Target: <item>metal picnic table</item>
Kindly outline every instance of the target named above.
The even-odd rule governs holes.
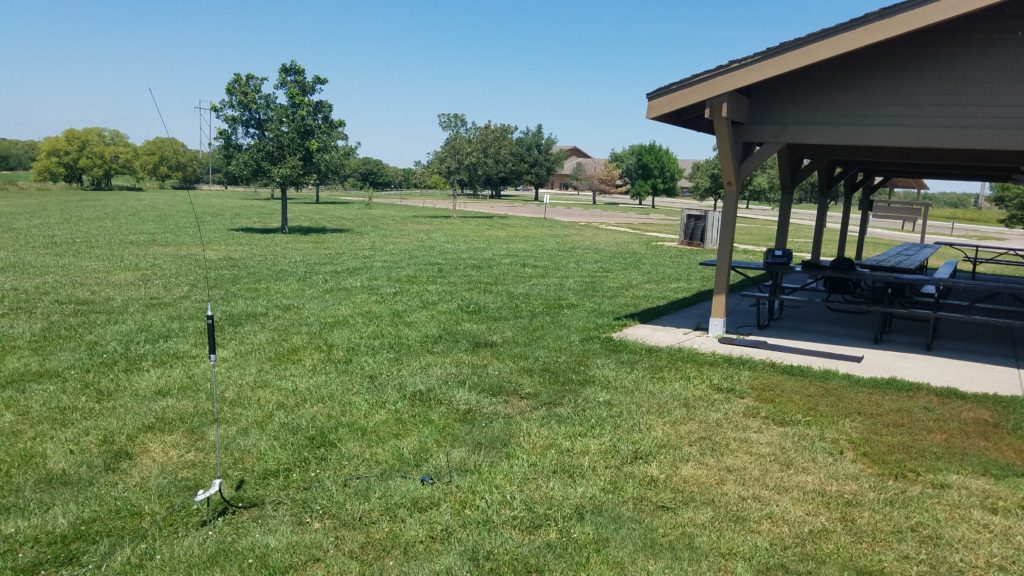
[[[979,264],[996,264],[1010,266],[1024,266],[1024,248],[1020,248],[955,241],[936,241],[935,245],[951,247],[964,255],[964,259],[971,263],[972,271],[972,279],[976,277],[976,271]]]

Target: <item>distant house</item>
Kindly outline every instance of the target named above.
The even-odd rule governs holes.
[[[555,146],[554,151],[565,151],[568,156],[562,167],[547,184],[544,188],[555,190],[566,190],[570,188],[568,181],[570,174],[577,165],[581,165],[588,171],[594,173],[599,172],[607,164],[607,159],[593,157],[577,146]],[[684,177],[691,169],[696,160],[679,159],[679,164],[684,172]],[[688,194],[691,184],[685,177],[678,182],[681,194]]]
[[[690,173],[694,164],[698,160],[690,159],[678,159],[679,166],[683,171],[684,177],[678,181],[680,194],[689,195],[691,186],[692,186],[691,182],[686,178]]]

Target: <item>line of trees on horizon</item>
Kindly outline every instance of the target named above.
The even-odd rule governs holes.
[[[488,121],[482,124],[471,121],[463,113],[443,113],[438,115],[438,124],[445,137],[440,147],[428,154],[427,169],[447,182],[455,198],[457,194],[488,192],[491,197],[500,199],[505,188],[526,185],[534,189],[534,201],[539,201],[539,191],[559,170],[567,157],[566,153],[555,149],[558,140],[554,134],[546,133],[542,124],[521,129],[511,124]]]
[[[448,189],[452,192],[454,216],[458,194],[486,192],[499,200],[505,188],[526,185],[534,190],[534,200],[539,202],[539,192],[565,164],[567,153],[556,149],[557,136],[545,132],[542,124],[524,128],[489,120],[480,125],[459,112],[438,114],[438,124],[445,137],[439,148],[410,168],[397,168],[375,158],[358,156],[359,143],[349,143],[345,121],[334,117],[332,103],[319,97],[328,81],[319,75],[307,75],[305,68],[294,60],[280,65],[275,83],[266,88],[268,77],[235,73],[225,86],[225,97],[210,107],[222,125],[216,130],[214,151],[210,156],[217,183],[225,185],[268,186],[281,196],[281,233],[288,233],[287,195],[290,190],[315,189],[318,204],[322,187],[338,185],[352,189]],[[93,189],[111,189],[116,176],[157,181],[161,186],[194,187],[206,176],[200,153],[174,138],[157,137],[135,146],[120,130],[102,127],[71,128],[41,141],[0,139],[0,171],[23,170],[30,166],[34,179]],[[598,194],[627,193],[641,205],[645,199],[678,195],[680,179],[689,178],[693,198],[713,201],[715,209],[724,192],[717,154],[695,163],[686,175],[670,149],[653,141],[612,151],[604,168],[588,174],[579,163],[569,177],[572,187],[592,190],[594,204]],[[777,205],[781,191],[774,156],[744,182],[742,200]],[[1024,226],[1024,187],[1013,184],[992,185],[994,205],[1021,215],[1006,218],[1007,226]],[[968,193],[926,192],[923,197],[939,207],[963,208],[976,203]],[[813,176],[796,189],[796,202],[816,202],[816,182]]]

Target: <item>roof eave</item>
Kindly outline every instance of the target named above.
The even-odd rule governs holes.
[[[1006,0],[931,0],[916,4],[908,4],[906,9],[892,13],[883,12],[855,26],[835,27],[827,34],[809,36],[805,42],[799,42],[779,52],[768,51],[761,57],[751,57],[738,61],[736,65],[709,71],[649,93],[646,118],[680,126],[692,122],[696,111],[703,117],[703,103],[711,98],[747,87],[756,83],[880,42],[922,29],[953,18],[1000,3]],[[698,120],[693,128],[707,132],[703,122]],[[685,109],[691,109],[685,114],[669,115]]]

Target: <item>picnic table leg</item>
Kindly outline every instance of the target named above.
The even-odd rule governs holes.
[[[772,314],[770,297],[763,298],[759,296],[755,300],[755,314],[756,324],[758,329],[765,329],[771,324]]]
[[[933,344],[937,331],[938,325],[937,327],[938,321],[934,316],[930,318],[926,343],[926,351],[932,351]]]
[[[781,272],[771,272],[771,283],[769,292],[772,299],[769,300],[769,321],[773,321],[781,318],[784,305],[783,300],[774,300],[783,292],[782,285],[783,276]]]

